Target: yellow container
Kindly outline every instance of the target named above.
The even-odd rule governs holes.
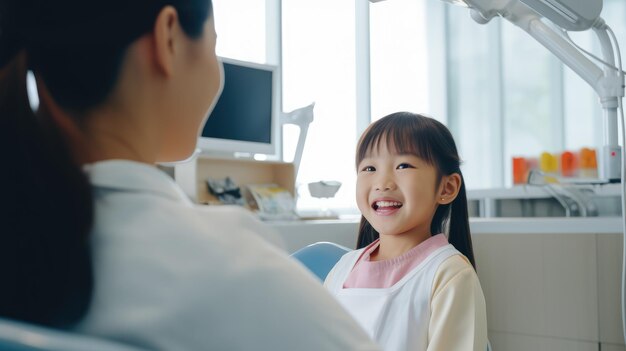
[[[556,174],[558,171],[558,159],[557,155],[554,155],[547,152],[543,152],[540,157],[540,170],[544,172],[545,173],[551,173]]]

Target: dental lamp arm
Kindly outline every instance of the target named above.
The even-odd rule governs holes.
[[[602,167],[600,171],[600,177],[605,180],[612,181],[619,181],[621,171],[620,167],[621,149],[618,142],[618,131],[617,117],[618,99],[624,96],[624,74],[607,66],[603,70],[585,56],[575,47],[565,39],[563,35],[541,20],[541,16],[520,2],[515,1],[509,3],[508,8],[500,14],[509,21],[525,31],[555,55],[591,86],[597,94],[603,109],[604,125],[604,146],[601,151]],[[598,25],[593,28],[600,41],[605,62],[614,66],[615,60],[612,46],[605,27],[603,21],[597,21]]]
[[[295,168],[295,176],[297,176],[299,170],[309,125],[313,122],[314,118],[313,110],[314,110],[315,103],[314,102],[309,105],[292,111],[283,113],[281,116],[281,124],[292,124],[299,127],[299,135],[296,150],[293,161]]]
[[[617,71],[607,67],[604,71],[584,55],[558,32],[541,20],[541,16],[520,2],[515,1],[511,3],[507,11],[502,14],[504,18],[522,29],[550,51],[582,78],[594,89],[601,99],[613,99],[624,96],[624,90]],[[605,62],[615,65],[613,50],[606,29],[601,26],[593,29],[599,37]]]
[[[607,33],[607,26],[599,16],[602,8],[602,0],[458,0],[443,0],[469,7],[471,16],[477,23],[484,24],[490,21],[493,17],[500,16],[506,19],[526,32],[555,55],[591,86],[597,94],[603,109],[604,127],[604,145],[601,151],[601,158],[600,178],[606,181],[618,182],[621,174],[620,164],[621,152],[618,141],[617,109],[619,105],[619,101],[624,95],[624,77],[623,72],[607,66],[602,69],[589,59],[573,44],[566,40],[561,30],[583,31],[592,27],[600,41],[605,62],[615,67],[614,54],[612,44]],[[541,19],[545,17],[560,28],[556,30]]]
[[[602,8],[601,0],[496,0],[443,0],[448,2],[461,3],[470,8],[472,18],[481,25],[489,22],[493,17],[500,16],[506,19],[526,32],[555,55],[591,86],[598,95],[603,109],[604,127],[604,145],[601,151],[600,179],[611,182],[618,182],[621,174],[621,149],[618,142],[617,110],[619,101],[624,95],[624,77],[623,72],[607,66],[602,69],[589,59],[573,44],[566,40],[561,30],[583,31],[592,27],[600,41],[605,62],[615,67],[614,54],[612,44],[607,33],[607,27],[599,15]],[[541,19],[545,17],[560,28],[556,30]]]

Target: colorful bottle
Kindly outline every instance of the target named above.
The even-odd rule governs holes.
[[[580,164],[580,169],[579,173],[580,177],[591,178],[598,178],[597,163],[596,152],[594,149],[586,148],[582,148],[579,154]]]
[[[558,157],[554,155],[547,152],[543,152],[540,157],[539,165],[541,170],[546,176],[545,181],[549,183],[553,183],[557,182],[556,176],[558,172]]]
[[[578,166],[577,165],[576,155],[570,151],[566,151],[561,154],[561,160],[560,164],[561,172],[561,176],[566,177],[572,177],[576,176]]]
[[[514,185],[527,183],[528,169],[526,159],[523,157],[513,157],[512,161],[513,171],[513,183]]]

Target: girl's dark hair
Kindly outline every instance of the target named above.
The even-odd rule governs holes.
[[[0,316],[56,327],[69,327],[78,322],[88,309],[93,287],[93,276],[89,238],[94,217],[91,188],[77,161],[73,156],[64,133],[42,107],[35,114],[29,104],[26,80],[29,69],[45,84],[55,102],[70,114],[77,126],[81,126],[81,117],[87,111],[105,102],[116,82],[128,45],[153,28],[157,15],[165,5],[171,5],[177,10],[181,26],[188,36],[196,39],[202,35],[205,22],[212,12],[211,0],[117,0],[97,1],[71,0],[50,1],[44,0],[9,0],[0,2],[0,147],[3,157],[0,172],[1,195],[0,268]]]
[[[461,163],[454,140],[449,130],[441,123],[431,118],[416,114],[405,112],[398,112],[384,117],[370,125],[361,137],[357,147],[356,160],[356,167],[374,149],[378,147],[382,141],[386,141],[388,149],[401,153],[410,154],[417,156],[436,168],[440,180],[442,176],[456,173],[461,176],[461,188],[455,200],[450,204],[438,206],[433,217],[430,230],[434,234],[447,232],[449,242],[459,251],[467,257],[475,268],[475,264],[470,233],[465,185],[460,168]],[[362,215],[357,242],[357,248],[363,248],[379,238],[379,234]]]

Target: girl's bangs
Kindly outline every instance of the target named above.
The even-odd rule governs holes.
[[[432,148],[433,142],[432,137],[433,131],[431,131],[428,124],[413,116],[409,118],[402,116],[390,116],[373,123],[361,138],[357,152],[356,164],[357,168],[360,162],[374,151],[379,151],[383,141],[392,154],[409,154],[418,157],[431,165],[435,165],[435,160]]]

